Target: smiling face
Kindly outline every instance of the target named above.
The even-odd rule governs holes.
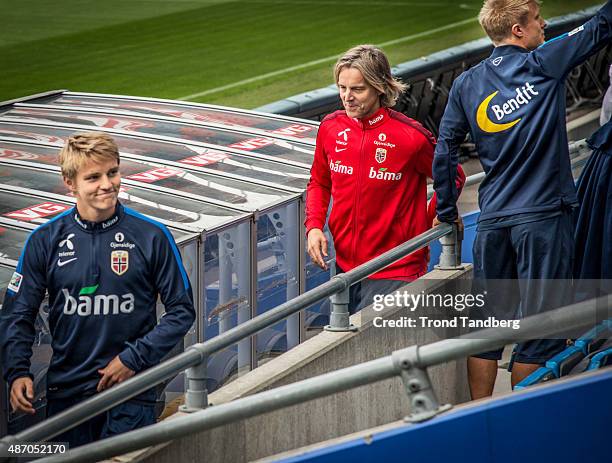
[[[80,167],[73,179],[64,177],[64,182],[76,198],[78,212],[83,219],[94,222],[104,221],[113,215],[117,203],[121,180],[119,165],[116,159],[108,159],[97,161],[90,159]]]
[[[350,67],[346,67],[339,72],[337,85],[339,89],[341,99],[347,114],[350,117],[359,119],[370,116],[376,112],[380,107],[380,94],[373,86],[366,82],[362,74],[358,69]]]

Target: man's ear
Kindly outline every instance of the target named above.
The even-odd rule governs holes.
[[[525,34],[523,28],[519,23],[516,23],[512,25],[511,32],[511,36],[519,39],[523,38]]]
[[[65,185],[69,190],[71,193],[75,193],[76,189],[75,187],[75,183],[73,180],[66,177],[63,177],[63,181]]]

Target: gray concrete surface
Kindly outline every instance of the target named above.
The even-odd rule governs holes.
[[[121,457],[125,461],[170,462],[204,461],[208,463],[249,461],[330,439],[399,420],[409,413],[409,403],[398,377],[255,417],[183,438],[165,445]],[[386,318],[396,318],[406,315],[404,307],[385,308],[383,312],[375,312],[369,307],[351,317],[352,322],[361,328],[356,333],[340,333],[322,332],[284,354],[270,361],[211,394],[209,398],[212,404],[220,404],[245,396],[390,354],[395,350],[415,344],[425,344],[459,334],[453,329],[376,328],[371,320],[380,313]],[[468,400],[467,379],[464,361],[446,363],[429,369],[431,380],[441,403],[459,404]],[[447,293],[451,284],[457,291],[467,291],[472,267],[468,265],[464,271],[432,271],[409,288],[417,294],[421,291]]]

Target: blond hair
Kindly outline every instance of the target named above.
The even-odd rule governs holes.
[[[542,3],[538,0],[485,0],[478,16],[479,21],[482,27],[491,40],[497,44],[510,37],[513,24],[525,25],[529,14],[531,5],[539,7]]]
[[[89,161],[101,162],[109,160],[116,160],[119,165],[119,153],[117,145],[111,137],[105,133],[99,132],[84,132],[82,133],[76,133],[70,136],[61,150],[58,157],[58,161],[61,167],[61,171],[63,176],[68,179],[75,179],[77,173],[81,167]]]
[[[372,45],[359,45],[347,51],[337,62],[334,68],[334,76],[336,84],[339,82],[339,75],[342,70],[346,68],[354,68],[360,71],[365,81],[380,93],[380,104],[384,107],[393,107],[401,93],[405,90],[406,86],[392,76],[389,62],[383,51]]]

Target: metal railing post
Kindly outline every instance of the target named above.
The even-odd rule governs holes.
[[[330,324],[323,328],[327,331],[337,332],[354,331],[359,330],[356,326],[350,323],[350,316],[348,307],[350,300],[350,285],[348,280],[344,276],[344,274],[340,274],[333,277],[333,278],[342,280],[345,284],[345,289],[330,296],[330,303],[331,307],[330,316]]]
[[[185,394],[185,404],[179,407],[180,412],[191,413],[207,408],[208,404],[208,393],[206,384],[207,378],[207,357],[205,357],[198,365],[188,368],[185,372],[187,383],[187,390]]]
[[[419,361],[418,347],[416,345],[402,351],[393,352],[392,357],[394,365],[400,372],[401,378],[411,403],[411,413],[403,419],[408,422],[421,422],[432,418],[438,414],[451,408],[451,404],[440,405],[433,388],[426,367],[421,367]]]
[[[435,265],[435,268],[441,270],[458,270],[464,268],[461,264],[461,245],[463,238],[463,231],[458,232],[456,224],[452,224],[453,229],[451,233],[440,238],[440,243],[442,247],[442,251],[440,257],[439,264]]]

